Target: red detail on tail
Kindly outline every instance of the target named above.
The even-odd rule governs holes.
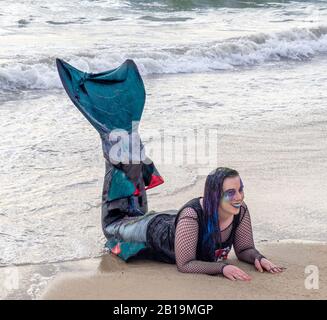
[[[155,187],[165,182],[161,176],[152,175],[151,178],[150,184],[146,187],[145,186],[145,190],[147,190]],[[134,196],[138,196],[140,195],[140,191],[137,187],[135,191],[133,194]]]
[[[114,246],[111,250],[112,253],[116,255],[117,255],[122,252],[121,251],[121,250],[119,242],[118,244],[117,242],[116,246]]]
[[[160,176],[152,175],[151,178],[150,184],[144,189],[147,190],[157,186],[163,183],[164,183],[164,181],[162,177]]]
[[[140,192],[138,188],[136,188],[135,192],[132,194],[135,196],[139,196],[140,194]]]

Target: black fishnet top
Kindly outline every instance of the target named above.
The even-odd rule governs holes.
[[[199,226],[197,213],[195,209],[191,207],[185,207],[181,212],[178,218],[175,234],[175,257],[178,270],[182,272],[191,273],[218,274],[222,273],[224,267],[228,264],[224,261],[227,257],[228,253],[232,246],[234,246],[235,254],[239,260],[252,264],[254,263],[256,258],[260,260],[263,257],[255,247],[253,237],[250,215],[246,205],[243,202],[239,215],[238,224],[233,228],[233,223],[223,230],[221,230],[221,239],[222,243],[227,243],[230,238],[230,245],[225,248],[216,251],[216,261],[211,262],[196,260],[196,256],[198,239],[198,230]],[[230,237],[233,230],[234,236]]]

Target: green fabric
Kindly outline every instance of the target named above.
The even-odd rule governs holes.
[[[126,60],[122,65],[115,69],[95,74],[83,72],[75,68],[62,60],[56,59],[57,67],[63,85],[72,101],[94,127],[101,133],[108,133],[114,129],[124,129],[130,133],[132,130],[132,121],[140,121],[145,103],[145,90],[143,82],[136,65],[132,60]]]
[[[117,68],[99,73],[89,73],[81,71],[61,59],[57,59],[56,62],[60,78],[68,95],[77,108],[87,119],[100,134],[104,157],[113,166],[111,162],[110,153],[116,145],[124,150],[121,152],[128,152],[130,162],[132,158],[132,150],[124,139],[111,139],[110,133],[114,130],[126,130],[129,134],[134,133],[141,118],[144,107],[146,94],[143,81],[136,65],[132,60],[127,60]],[[138,186],[142,185],[141,171],[143,167],[143,171],[146,187],[151,182],[152,174],[158,174],[153,165],[137,164],[135,162],[125,165],[117,165],[108,176],[106,180],[108,191],[106,191],[107,198],[103,201],[111,201],[132,196]],[[139,199],[145,196],[142,193]],[[126,144],[121,146],[121,141]]]
[[[136,189],[134,185],[128,178],[123,171],[115,168],[113,170],[112,176],[111,185],[115,187],[109,189],[108,200],[110,201],[122,198],[131,196],[134,192]]]

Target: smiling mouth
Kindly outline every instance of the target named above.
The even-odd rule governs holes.
[[[231,204],[233,207],[239,209],[241,207],[241,203],[237,204]]]

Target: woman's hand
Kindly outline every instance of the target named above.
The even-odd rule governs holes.
[[[255,259],[255,263],[254,264],[257,270],[261,272],[262,272],[265,270],[271,273],[278,273],[283,272],[284,268],[285,270],[286,268],[278,266],[277,266],[271,262],[267,259],[266,258],[262,258],[259,262],[259,259]]]
[[[238,280],[247,281],[251,280],[251,277],[249,275],[239,268],[235,266],[231,265],[226,265],[223,269],[223,275],[227,278],[233,281]]]

